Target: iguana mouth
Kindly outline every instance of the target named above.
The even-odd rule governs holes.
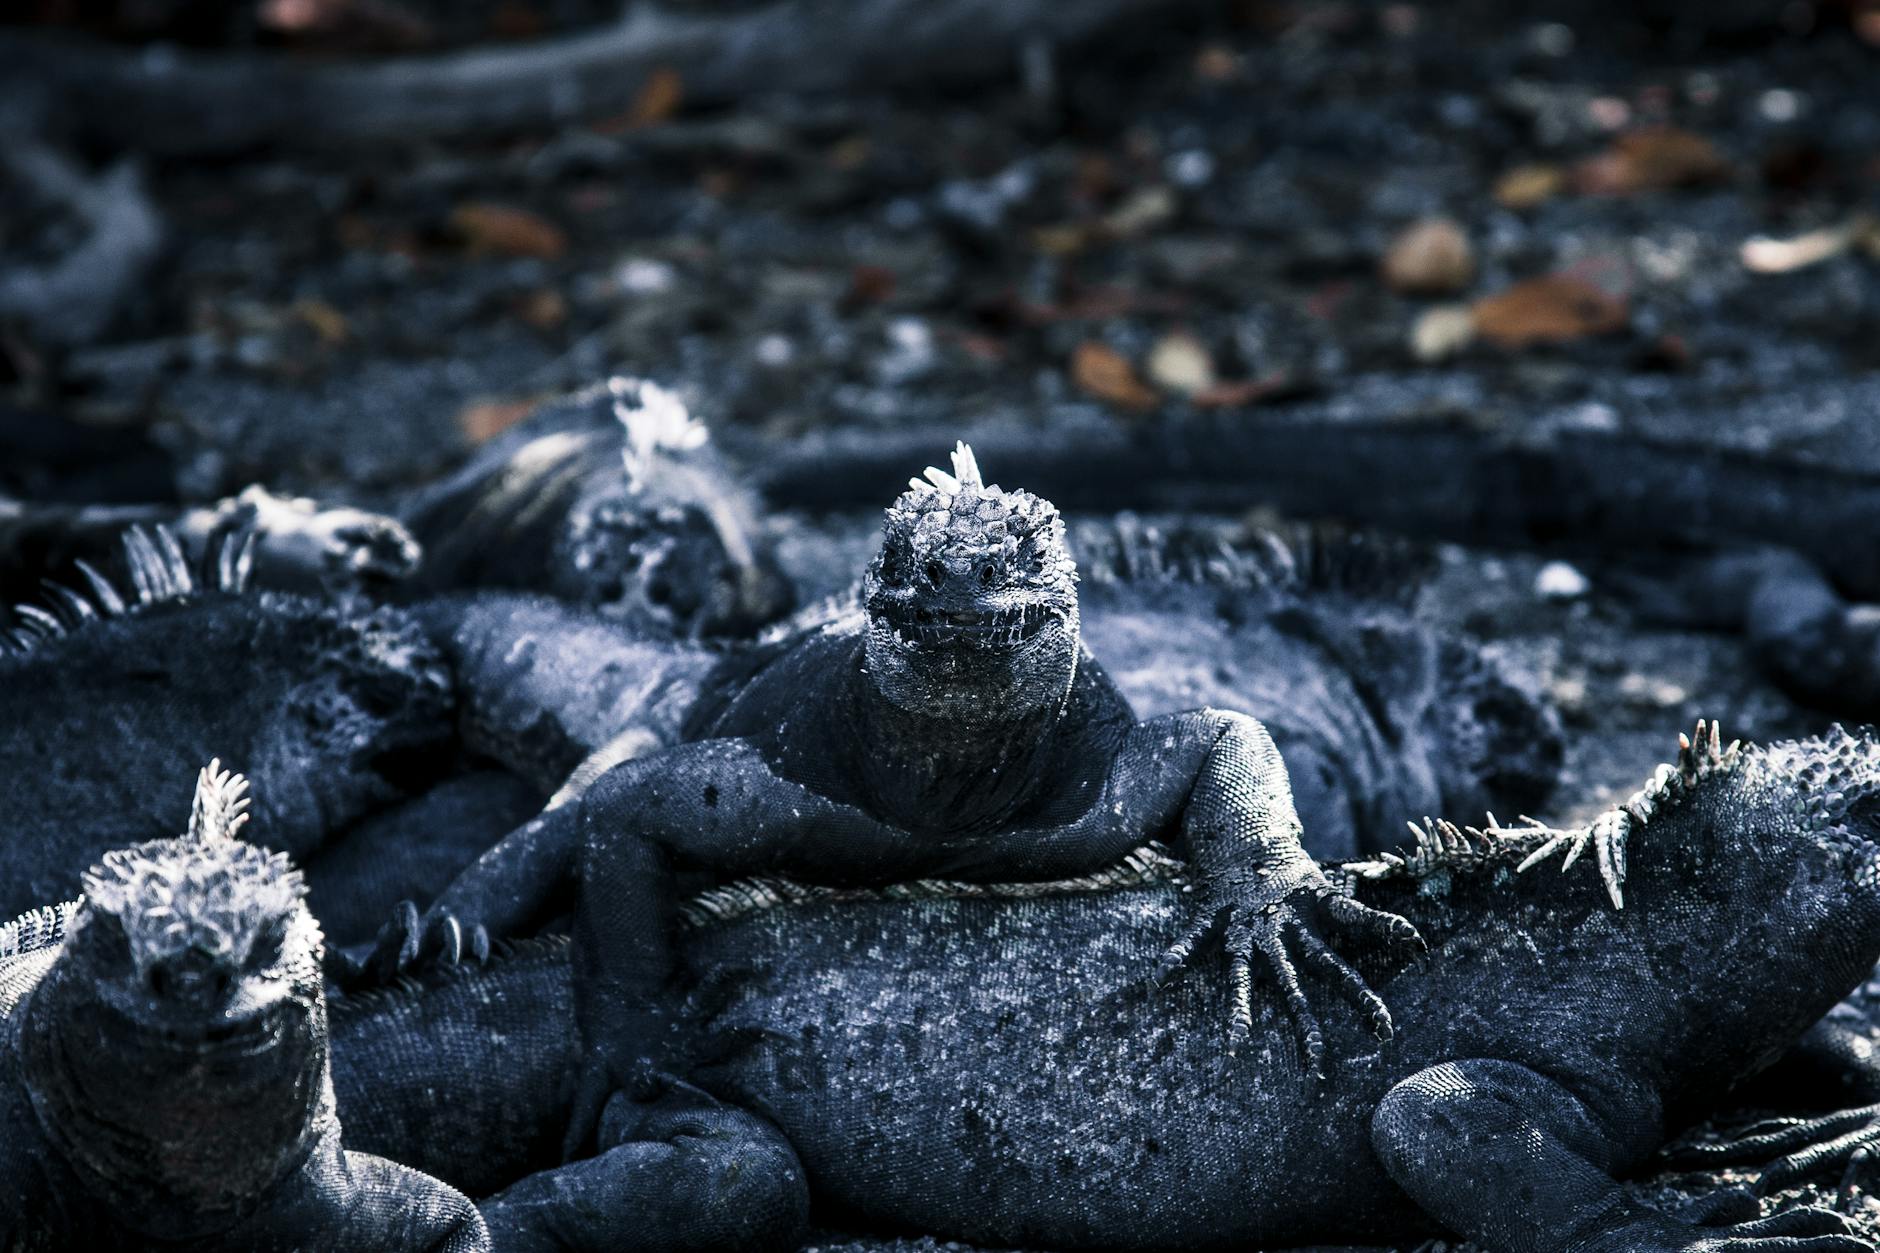
[[[144,1017],[138,1026],[147,1043],[156,1042],[168,1049],[197,1058],[259,1055],[275,1047],[283,1037],[284,1019],[281,1014],[264,1010],[244,1015],[237,1020],[206,1023],[165,1022],[156,1017]]]
[[[887,626],[904,646],[911,648],[965,644],[998,649],[1016,648],[1037,636],[1057,615],[1041,604],[1004,609],[969,611],[931,609],[907,602],[878,603],[872,614],[877,621]]]

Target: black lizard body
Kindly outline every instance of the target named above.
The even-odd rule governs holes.
[[[1414,1232],[1458,1231],[1495,1250],[1745,1253],[1849,1253],[1870,1247],[1823,1211],[1789,1211],[1734,1227],[1694,1226],[1635,1202],[1613,1180],[1642,1166],[1667,1136],[1779,1053],[1866,975],[1880,949],[1880,742],[1842,733],[1763,749],[1735,747],[1700,723],[1697,735],[1633,797],[1584,828],[1465,830],[1434,823],[1411,852],[1335,867],[1332,875],[1363,902],[1408,916],[1431,946],[1402,967],[1358,959],[1394,1011],[1396,1036],[1378,1043],[1346,1019],[1328,1020],[1329,1074],[1315,1078],[1293,1049],[1285,997],[1265,984],[1253,991],[1253,1031],[1238,1057],[1221,1048],[1223,988],[1203,978],[1152,989],[1140,973],[1186,925],[1186,868],[1154,847],[1080,881],[1040,885],[933,881],[859,890],[755,878],[695,896],[679,909],[678,965],[691,992],[684,1016],[690,1082],[782,1131],[801,1158],[822,1220],[1020,1247],[1166,1249],[1407,1240]],[[444,1046],[409,1063],[437,1089],[474,1084],[479,1108],[507,1100],[510,1118],[556,1120],[570,1094],[519,1069],[514,1087],[483,1087],[512,1019],[504,1005],[571,1007],[576,976],[552,942],[536,942],[524,959],[450,972],[381,996],[411,1000]],[[575,1031],[537,1020],[528,1038],[552,1058],[570,1054]],[[1823,1134],[1815,1124],[1740,1149],[1772,1155]],[[469,1158],[476,1144],[395,1143],[381,1150]]]
[[[464,1195],[408,1167],[343,1148],[330,1075],[318,927],[303,904],[301,880],[285,858],[234,838],[246,815],[245,781],[210,764],[200,778],[189,834],[112,852],[86,873],[82,900],[26,916],[0,931],[0,1247],[19,1251],[72,1249],[280,1251],[313,1248],[361,1253],[477,1253],[490,1247],[481,1219]]]
[[[41,603],[19,606],[0,645],[0,684],[10,711],[0,737],[0,910],[16,912],[74,895],[80,873],[105,852],[170,829],[170,816],[187,804],[189,771],[217,752],[239,761],[260,788],[259,828],[270,845],[303,860],[348,824],[400,797],[427,757],[449,749],[453,693],[442,659],[413,620],[395,609],[247,589],[250,548],[237,536],[223,541],[202,565],[188,560],[175,536],[160,528],[125,533],[127,578],[113,581],[86,565],[78,585],[51,587]]]
[[[655,635],[676,638],[748,635],[788,611],[794,599],[760,525],[752,496],[725,467],[675,395],[649,382],[618,377],[547,405],[490,441],[455,473],[413,494],[397,508],[426,553],[410,591],[419,593],[502,587],[543,592]]]
[[[1387,1036],[1389,1013],[1320,931],[1398,943],[1415,940],[1403,921],[1336,894],[1301,847],[1284,764],[1264,727],[1248,716],[1204,709],[1140,722],[1081,642],[1074,570],[1055,509],[1035,497],[984,485],[969,450],[959,447],[951,474],[932,469],[890,508],[883,546],[864,580],[861,617],[844,617],[733,659],[739,681],[719,683],[689,711],[686,743],[616,764],[572,805],[550,810],[487,853],[434,904],[426,945],[453,949],[466,924],[512,935],[534,924],[568,882],[576,886],[577,1001],[588,1066],[569,1141],[580,1142],[611,1088],[644,1084],[664,1048],[653,1025],[668,981],[675,871],[727,877],[759,871],[855,885],[925,877],[1053,879],[1098,869],[1152,835],[1170,834],[1196,867],[1199,890],[1188,930],[1173,939],[1162,965],[1173,970],[1219,930],[1234,991],[1232,1018],[1241,1034],[1251,1027],[1249,995],[1256,963],[1285,989],[1310,1065],[1320,1064],[1324,1040],[1300,979],[1300,967],[1329,974]],[[395,925],[380,950],[379,967],[414,950]]]

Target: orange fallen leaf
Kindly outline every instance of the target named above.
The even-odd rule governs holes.
[[[1194,394],[1189,400],[1199,408],[1234,408],[1247,406],[1280,396],[1296,392],[1298,388],[1293,376],[1284,371],[1276,371],[1258,378],[1222,381]]]
[[[897,275],[891,268],[874,264],[859,264],[852,269],[850,286],[843,300],[844,307],[855,309],[883,303],[893,297],[897,285]]]
[[[552,288],[541,288],[529,293],[522,298],[517,307],[517,314],[525,323],[542,330],[551,330],[559,326],[566,320],[568,313],[567,302],[560,292]]]
[[[1225,82],[1237,76],[1241,67],[1241,57],[1231,47],[1218,43],[1210,43],[1202,47],[1196,54],[1193,65],[1194,74],[1202,81],[1216,83]]]
[[[565,251],[567,240],[561,229],[540,215],[522,208],[486,202],[472,202],[459,205],[450,215],[449,224],[451,231],[463,240],[472,253],[496,253],[513,256],[555,259]]]
[[[468,404],[457,415],[458,426],[472,443],[482,443],[509,428],[533,411],[537,403],[532,400],[514,401],[479,401]]]
[[[1583,194],[1619,196],[1719,182],[1730,174],[1730,164],[1707,138],[1666,125],[1636,129],[1618,137],[1606,151],[1581,161],[1574,169],[1574,187]]]
[[[1478,336],[1503,348],[1517,349],[1536,344],[1558,344],[1622,330],[1630,320],[1627,301],[1584,279],[1566,274],[1553,274],[1530,279],[1475,302],[1471,308]]]
[[[1077,347],[1072,357],[1071,372],[1073,380],[1080,389],[1108,403],[1134,411],[1145,411],[1157,405],[1157,395],[1138,378],[1132,365],[1122,354],[1097,341],[1086,341]]]

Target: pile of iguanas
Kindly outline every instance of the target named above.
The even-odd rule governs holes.
[[[1469,641],[1420,622],[1403,594],[1411,564],[1368,541],[1235,547],[1201,526],[1165,532],[1125,518],[1067,526],[1046,500],[987,483],[965,445],[895,499],[855,593],[799,612],[759,514],[667,394],[617,382],[526,423],[394,518],[251,495],[214,510],[136,517],[111,558],[98,517],[34,521],[67,574],[13,612],[0,654],[12,714],[0,728],[0,910],[23,915],[0,939],[0,1248],[794,1249],[813,1228],[1037,1249],[1278,1248],[1464,1236],[1490,1249],[1834,1253],[1875,1247],[1838,1213],[1723,1190],[1684,1214],[1645,1204],[1634,1179],[1743,1083],[1791,1114],[1809,1095],[1836,1109],[1680,1144],[1680,1163],[1773,1165],[1767,1184],[1841,1175],[1857,1197],[1880,1094],[1862,986],[1880,958],[1880,742],[1844,731],[1766,748],[1730,745],[1707,723],[1635,795],[1582,827],[1425,824],[1400,843],[1405,817],[1538,807],[1559,773],[1563,733],[1548,702]]]

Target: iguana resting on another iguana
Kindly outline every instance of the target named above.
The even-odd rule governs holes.
[[[721,877],[773,872],[857,886],[936,876],[974,880],[1065,878],[1102,869],[1148,838],[1171,836],[1195,869],[1195,910],[1160,962],[1166,975],[1219,931],[1234,996],[1229,1018],[1236,1039],[1252,1029],[1251,989],[1257,965],[1283,990],[1311,1069],[1323,1064],[1323,1036],[1300,973],[1320,974],[1362,1009],[1372,1031],[1387,1038],[1391,1016],[1363,979],[1323,936],[1414,946],[1414,929],[1335,890],[1301,846],[1285,767],[1266,729],[1249,716],[1206,709],[1141,721],[1081,644],[1075,570],[1056,509],[1028,493],[984,485],[970,450],[959,446],[952,474],[932,469],[889,509],[884,542],[864,581],[862,610],[737,658],[739,681],[721,683],[691,710],[689,742],[615,765],[573,805],[550,810],[487,853],[434,904],[428,946],[455,950],[466,927],[514,936],[536,922],[570,881],[577,885],[575,935],[586,1069],[569,1142],[581,1143],[611,1090],[642,1088],[665,1053],[654,1025],[668,985],[679,870]],[[414,949],[395,924],[381,949],[381,967]]]
[[[1392,1007],[1397,1033],[1381,1044],[1344,1019],[1327,1020],[1329,1074],[1314,1077],[1292,1048],[1287,997],[1268,985],[1252,989],[1252,1033],[1239,1058],[1223,1054],[1214,1025],[1229,994],[1209,980],[1149,988],[1141,973],[1189,923],[1189,870],[1153,846],[1100,873],[1058,884],[911,883],[880,889],[838,889],[753,878],[691,898],[676,910],[675,966],[692,992],[683,1015],[690,1082],[781,1129],[803,1163],[820,1222],[1030,1248],[1179,1249],[1409,1241],[1418,1233],[1459,1232],[1501,1253],[1854,1253],[1874,1247],[1824,1210],[1793,1209],[1758,1219],[1743,1196],[1717,1198],[1701,1227],[1639,1204],[1614,1181],[1643,1166],[1674,1129],[1716,1108],[1719,1096],[1780,1052],[1873,969],[1880,943],[1880,741],[1841,733],[1763,748],[1728,746],[1705,724],[1633,797],[1581,829],[1429,827],[1412,853],[1327,868],[1362,903],[1409,917],[1430,947],[1399,968],[1357,961]],[[422,1021],[435,1044],[400,1057],[396,1087],[356,1080],[339,1094],[385,1151],[455,1176],[514,1153],[514,1137],[406,1135],[421,1092],[451,1094],[493,1127],[553,1123],[568,1107],[569,1004],[583,971],[543,940],[478,966],[427,974],[338,1013],[341,1053]],[[603,1247],[604,1198],[626,1192],[598,1158],[555,1169],[526,1185],[536,1207],[506,1213],[524,1248]],[[1835,1127],[1811,1123],[1741,1143],[1736,1155],[1802,1153],[1777,1173],[1833,1162]],[[511,1062],[516,1037],[547,1064]],[[639,1214],[614,1218],[615,1235],[648,1219]]]
[[[490,1247],[481,1219],[464,1195],[403,1165],[343,1149],[331,1080],[318,925],[304,907],[301,880],[285,858],[235,838],[246,817],[246,782],[212,763],[200,776],[188,834],[110,852],[85,875],[83,900],[26,915],[0,930],[0,1248],[19,1251],[72,1249],[280,1251],[314,1248],[355,1253],[475,1253]]]

